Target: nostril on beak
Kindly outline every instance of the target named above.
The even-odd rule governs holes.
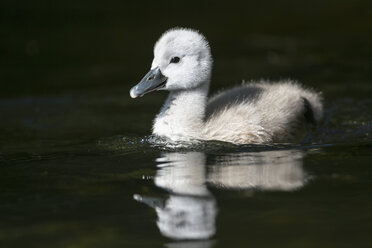
[[[154,75],[151,75],[150,78],[149,76],[147,80],[149,81],[154,79]]]

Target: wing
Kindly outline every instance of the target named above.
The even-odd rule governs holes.
[[[264,90],[260,85],[255,85],[251,84],[251,85],[240,86],[221,92],[210,98],[207,105],[206,110],[205,118],[207,119],[214,114],[216,114],[222,110],[234,105],[244,102],[253,102],[257,101],[260,97]]]

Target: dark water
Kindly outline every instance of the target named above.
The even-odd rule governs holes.
[[[1,7],[0,78],[0,247],[293,247],[370,247],[372,193],[372,45],[372,5],[367,1],[266,1],[243,2],[198,2],[186,1],[129,3],[112,0],[104,4],[92,1],[50,3],[46,2],[3,2]],[[325,100],[325,117],[321,125],[300,144],[247,145],[239,146],[211,141],[188,148],[171,148],[155,137],[149,137],[152,119],[165,99],[165,93],[157,92],[135,100],[130,99],[128,91],[150,67],[153,43],[164,30],[175,25],[198,28],[209,38],[215,61],[212,92],[247,80],[263,78],[271,79],[292,78],[323,92]]]

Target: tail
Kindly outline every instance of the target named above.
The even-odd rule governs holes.
[[[304,112],[303,112],[305,120],[310,123],[316,125],[320,122],[323,116],[323,107],[321,94],[309,91],[306,91],[305,95],[302,97],[304,106]]]

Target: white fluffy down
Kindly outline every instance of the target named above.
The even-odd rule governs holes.
[[[152,68],[159,67],[164,75],[168,78],[164,89],[170,91],[168,98],[160,112],[154,120],[153,129],[154,134],[166,137],[175,141],[208,140],[219,140],[238,144],[255,143],[288,142],[292,140],[305,130],[306,124],[305,112],[312,115],[315,122],[319,122],[323,115],[323,111],[321,95],[314,91],[306,89],[295,82],[288,80],[276,82],[269,82],[265,81],[245,83],[240,86],[220,93],[208,100],[208,93],[211,75],[212,59],[210,48],[204,36],[198,32],[190,29],[171,29],[163,34],[156,44],[154,50],[154,57]],[[176,56],[180,58],[180,63],[169,63],[170,59]],[[306,107],[305,100],[310,106]]]

